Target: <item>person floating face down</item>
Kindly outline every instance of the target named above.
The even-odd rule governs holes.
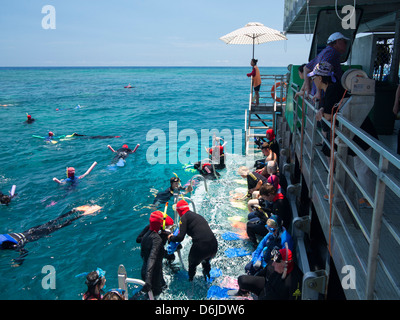
[[[110,145],[107,145],[107,146],[112,152],[117,153],[115,157],[113,158],[112,162],[113,164],[118,163],[121,159],[124,160],[129,156],[127,155],[134,153],[140,145],[141,144],[137,144],[137,145],[134,149],[134,150],[129,149],[128,145],[127,144],[123,144],[122,147],[115,151]]]
[[[164,215],[161,211],[155,211],[151,213],[149,220],[149,229],[144,235],[141,240],[141,255],[143,262],[141,272],[141,277],[145,284],[141,291],[147,292],[151,290],[154,295],[159,295],[166,286],[166,283],[163,277],[162,261],[165,253],[163,239],[161,234],[165,228],[173,222],[172,219],[167,219],[168,216]]]
[[[196,272],[196,267],[201,263],[203,267],[203,274],[205,278],[210,278],[210,272],[211,268],[210,261],[216,255],[218,247],[217,239],[203,216],[199,215],[194,212],[189,210],[189,204],[184,200],[177,201],[176,209],[181,219],[179,226],[179,233],[175,236],[171,234],[168,238],[168,241],[173,242],[182,242],[187,233],[192,239],[192,246],[189,253],[189,281],[192,281]]]
[[[90,206],[87,205],[83,206],[77,207],[44,224],[33,227],[23,232],[19,233],[0,234],[0,250],[15,250],[20,252],[20,257],[14,260],[17,265],[21,265],[28,252],[23,248],[26,244],[37,240],[48,235],[53,232],[71,224],[74,221],[85,215],[93,214],[102,208],[102,207],[95,205]]]

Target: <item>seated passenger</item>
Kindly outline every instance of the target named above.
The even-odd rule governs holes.
[[[245,166],[241,166],[238,170],[238,174],[243,178],[247,179],[248,195],[248,197],[252,197],[252,196],[254,192],[260,190],[260,189],[262,185],[267,183],[267,179],[264,175],[257,172],[256,171],[252,172],[246,167]]]
[[[269,160],[270,161],[277,161],[277,156],[271,149],[270,143],[266,142],[264,142],[261,147],[262,152],[265,157],[265,158],[260,160],[256,160],[254,165],[256,169],[261,169],[265,167]]]
[[[276,247],[280,249],[285,247],[285,243],[287,243],[289,249],[293,249],[293,242],[292,238],[285,228],[282,225],[282,221],[280,217],[276,215],[272,215],[267,221],[267,223],[265,226],[268,232],[266,236],[262,239],[255,250],[252,255],[252,260],[246,265],[245,269],[248,274],[254,275],[260,270],[266,267],[267,263],[271,259],[271,255],[272,249]]]
[[[303,273],[293,261],[292,251],[290,249],[284,248],[285,249],[273,250],[272,255],[273,256],[272,265],[270,264],[259,272],[257,276],[247,275],[242,275],[238,277],[239,290],[232,290],[228,291],[228,295],[239,296],[244,296],[251,292],[258,296],[258,300],[297,300],[301,298]]]
[[[267,233],[265,226],[267,220],[272,214],[277,215],[283,220],[282,225],[288,230],[292,219],[292,214],[289,201],[284,197],[282,193],[277,193],[276,189],[271,184],[267,184],[260,187],[259,207],[248,215],[248,221],[246,225],[246,231],[249,238],[253,245],[257,247],[257,235],[264,237]]]
[[[276,139],[275,133],[274,133],[273,129],[267,129],[266,132],[266,137],[268,141],[270,148],[270,149],[276,156],[276,162],[279,163],[279,159],[280,151],[279,145]]]

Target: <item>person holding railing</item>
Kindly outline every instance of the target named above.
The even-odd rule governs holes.
[[[258,106],[259,104],[259,92],[261,84],[261,77],[259,69],[257,65],[258,60],[253,58],[250,63],[252,67],[253,67],[252,72],[247,74],[248,77],[252,77],[252,82],[254,90],[254,96],[256,101],[255,105]]]
[[[306,92],[309,94],[314,95],[314,100],[321,99],[322,95],[321,90],[318,90],[315,85],[311,88],[312,84],[307,76],[315,67],[318,63],[327,62],[332,65],[333,69],[334,75],[337,81],[340,81],[342,74],[343,74],[340,63],[340,59],[341,55],[345,53],[347,49],[347,44],[350,39],[345,36],[339,32],[335,32],[328,37],[326,48],[322,50],[319,54],[304,67],[304,82],[302,87],[300,91]]]

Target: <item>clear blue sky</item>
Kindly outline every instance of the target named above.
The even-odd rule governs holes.
[[[235,45],[227,45],[218,38],[250,22],[260,22],[269,27],[282,31],[284,0],[254,0],[250,2],[242,0],[100,0],[0,0],[0,66],[248,66],[252,51],[251,46]],[[286,66],[291,63],[300,64],[307,60],[310,44],[303,35],[288,35],[289,40],[269,43],[256,46],[255,54],[260,66]],[[42,28],[42,19],[46,16],[41,12],[44,5],[53,5],[56,11],[56,30],[46,30]]]

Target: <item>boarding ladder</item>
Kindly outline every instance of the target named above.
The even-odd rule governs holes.
[[[259,138],[264,143],[267,129],[272,128],[276,133],[276,119],[277,115],[282,114],[282,110],[285,105],[285,100],[281,98],[286,96],[286,87],[287,79],[286,75],[261,75],[262,83],[260,93],[260,101],[258,107],[253,102],[254,96],[252,82],[251,82],[248,109],[245,110],[245,132],[246,136],[245,141],[245,150],[246,156],[256,154],[258,149],[255,143],[255,138]],[[276,88],[277,89],[272,91],[272,88]]]

